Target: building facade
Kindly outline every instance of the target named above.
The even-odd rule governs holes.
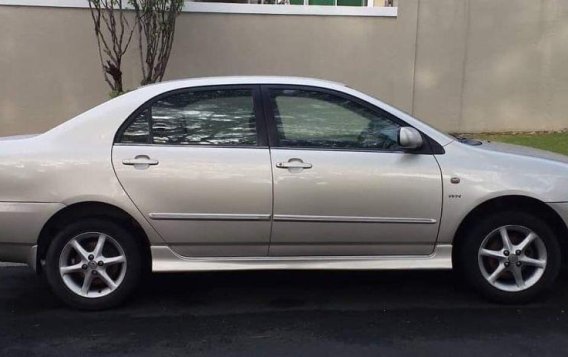
[[[440,128],[455,132],[555,130],[568,128],[568,2],[564,0],[516,0],[513,7],[509,1],[477,0],[402,0],[386,8],[383,0],[366,0],[348,5],[355,0],[302,0],[302,4],[236,3],[188,2],[178,21],[175,41],[166,79],[222,75],[284,75],[317,77],[341,82],[375,96]],[[103,80],[90,15],[84,0],[0,0],[0,135],[42,132],[106,100],[109,90]],[[127,89],[136,88],[139,80],[139,62],[135,40],[123,67]],[[316,1],[331,2],[326,7]]]

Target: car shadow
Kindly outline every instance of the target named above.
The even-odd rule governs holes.
[[[134,297],[122,306],[107,311],[87,312],[70,309],[50,293],[46,283],[27,268],[2,268],[0,275],[0,353],[28,355],[65,355],[70,340],[76,350],[89,350],[93,356],[103,353],[140,356],[169,355],[187,355],[188,351],[198,355],[268,355],[272,356],[309,355],[375,355],[378,350],[388,355],[420,356],[438,356],[442,347],[447,355],[475,356],[488,351],[500,355],[520,355],[536,349],[547,352],[538,356],[553,355],[560,349],[568,352],[568,290],[565,273],[549,296],[529,304],[517,306],[495,304],[487,301],[468,289],[451,271],[271,271],[167,274],[153,275],[146,278]]]
[[[536,301],[525,305],[499,305],[486,300],[470,289],[451,271],[242,271],[236,272],[210,272],[155,274],[147,276],[133,298],[114,310],[122,312],[160,308],[161,313],[171,310],[178,313],[251,312],[265,312],[271,310],[307,309],[376,310],[405,310],[422,308],[431,309],[485,308],[515,309],[548,308],[568,308],[568,273],[563,273],[551,293]],[[0,274],[5,282],[0,290],[0,298],[11,311],[34,312],[53,309],[66,309],[49,290],[45,281],[26,268],[2,268]]]
[[[135,302],[137,306],[159,303],[164,306],[171,306],[177,309],[198,306],[209,309],[246,309],[250,311],[272,309],[357,309],[476,308],[534,308],[542,306],[551,307],[568,307],[568,287],[565,283],[568,277],[563,274],[550,294],[529,304],[516,306],[499,305],[486,300],[470,289],[452,271],[257,271],[252,272],[231,272],[168,274],[154,275],[145,281]]]

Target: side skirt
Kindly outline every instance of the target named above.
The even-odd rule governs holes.
[[[151,246],[153,272],[217,271],[252,270],[399,270],[422,269],[452,269],[452,245],[437,245],[432,255],[402,256],[304,256],[282,257],[231,257],[193,258],[180,256],[167,246]]]

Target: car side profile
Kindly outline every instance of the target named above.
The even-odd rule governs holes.
[[[40,135],[0,138],[0,261],[23,262],[45,276],[54,293],[71,306],[83,309],[105,309],[121,304],[131,294],[148,272],[283,269],[311,270],[456,269],[461,276],[487,298],[504,303],[527,303],[549,289],[558,275],[568,248],[568,157],[520,147],[464,139],[446,135],[407,114],[345,85],[316,79],[254,76],[187,79],[146,86],[108,101]]]

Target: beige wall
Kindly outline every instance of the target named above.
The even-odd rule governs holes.
[[[454,131],[545,130],[568,128],[568,2],[564,0],[516,0],[514,7],[508,2],[485,0],[403,0],[400,5],[398,18],[367,17],[253,15],[184,13],[180,17],[167,79],[213,75],[236,75],[257,74],[309,76],[341,81],[378,97],[439,127]],[[108,90],[102,77],[88,10],[74,9],[0,6],[0,135],[43,131],[105,100]],[[135,47],[124,68],[127,86],[134,89],[138,70]]]
[[[414,112],[418,116],[449,130],[461,131],[532,130],[551,130],[568,128],[568,0],[518,0],[514,1],[468,0],[421,0],[419,12]]]

